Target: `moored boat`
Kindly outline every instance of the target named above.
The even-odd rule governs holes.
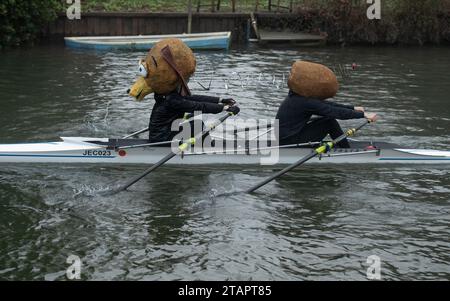
[[[230,43],[231,32],[213,32],[209,33],[180,34],[160,35],[150,35],[128,36],[103,36],[81,37],[65,37],[65,43],[67,47],[75,48],[101,50],[132,50],[147,51],[160,40],[168,38],[179,38],[188,46],[192,49],[215,50],[225,50],[229,49]]]

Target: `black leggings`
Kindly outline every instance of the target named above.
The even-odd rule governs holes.
[[[336,119],[326,117],[322,117],[313,120],[308,123],[299,133],[281,141],[281,144],[285,145],[289,144],[293,144],[313,142],[320,142],[329,134],[332,139],[335,139],[342,135],[343,131]],[[337,147],[344,148],[350,148],[349,141],[346,138],[339,143],[338,142]]]

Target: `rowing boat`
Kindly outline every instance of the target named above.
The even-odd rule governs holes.
[[[38,143],[0,144],[0,163],[80,163],[131,164],[153,164],[168,154],[171,150],[170,145],[150,146],[147,140],[133,138],[128,139],[91,138],[79,137],[61,137],[61,141]],[[405,148],[392,143],[350,140],[351,148],[347,149],[337,148],[310,161],[308,163],[366,164],[394,163],[401,164],[450,164],[450,151],[446,151]],[[188,152],[171,160],[167,164],[235,164],[239,165],[246,164],[260,164],[262,158],[268,158],[268,150],[272,150],[271,157],[276,153],[272,152],[278,150],[276,164],[291,164],[300,158],[311,153],[313,145],[283,146],[284,147],[273,146],[254,148],[238,146],[231,150],[213,151]]]
[[[188,46],[192,49],[215,50],[229,49],[231,32],[213,32],[211,33],[179,34],[163,35],[150,35],[128,36],[104,36],[82,37],[65,37],[65,43],[67,47],[83,49],[106,50],[129,50],[148,51],[156,43],[163,39],[172,38],[179,38]]]

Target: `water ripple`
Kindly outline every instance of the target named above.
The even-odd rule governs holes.
[[[68,255],[74,254],[82,258],[82,279],[112,280],[366,280],[367,256],[376,255],[382,259],[382,279],[411,280],[450,279],[449,263],[450,185],[448,168],[444,166],[389,166],[385,167],[365,166],[305,166],[263,187],[256,194],[246,195],[241,191],[275,172],[276,167],[164,167],[147,177],[128,192],[107,196],[96,192],[113,187],[140,172],[144,168],[130,167],[30,165],[25,166],[4,165],[0,172],[0,252],[0,279],[64,280]],[[450,142],[447,96],[450,92],[446,79],[450,61],[445,48],[366,48],[272,49],[252,47],[227,53],[207,52],[197,53],[198,69],[190,84],[194,93],[234,97],[240,103],[243,118],[273,118],[279,104],[287,93],[286,75],[293,60],[303,58],[346,69],[355,61],[358,65],[357,70],[339,74],[342,88],[336,100],[361,105],[380,114],[381,122],[364,130],[359,138],[390,141],[414,147],[448,149]],[[146,126],[153,99],[140,103],[130,101],[125,92],[135,78],[137,61],[146,53],[104,53],[73,51],[57,46],[5,52],[0,58],[1,142],[53,140],[60,136],[120,136]],[[198,83],[207,87],[211,81],[210,91],[205,91]]]

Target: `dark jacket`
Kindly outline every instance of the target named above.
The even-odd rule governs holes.
[[[298,135],[310,119],[312,115],[316,115],[343,120],[349,119],[364,118],[364,112],[355,111],[353,106],[344,105],[328,101],[304,97],[297,94],[290,90],[288,95],[279,107],[276,117],[279,121],[279,139],[283,140],[295,135]]]
[[[221,98],[215,97],[195,95],[189,96],[181,96],[178,92],[173,92],[167,95],[161,95],[155,94],[154,98],[156,102],[153,108],[150,119],[149,128],[149,142],[155,142],[170,141],[178,133],[171,131],[172,122],[178,119],[182,119],[185,113],[194,113],[194,111],[200,111],[203,113],[211,113],[215,114],[223,111],[223,105],[218,103]]]

